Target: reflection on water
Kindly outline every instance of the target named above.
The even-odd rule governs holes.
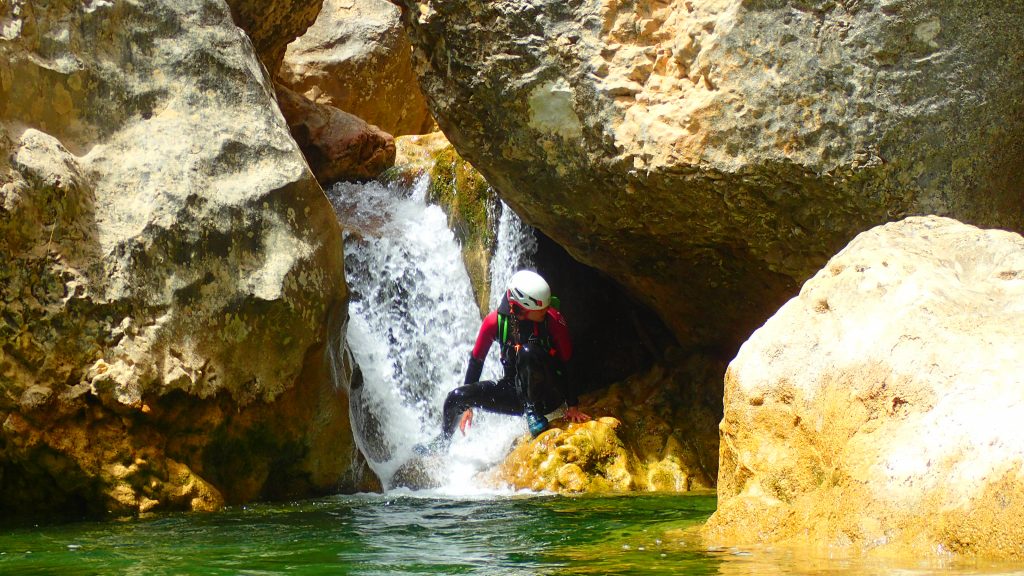
[[[211,514],[176,514],[141,520],[0,530],[0,574],[341,574],[364,575],[421,574],[540,575],[599,574],[721,574],[750,575],[800,574],[905,575],[1024,574],[1024,566],[1011,564],[915,562],[842,557],[825,551],[797,551],[766,548],[706,548],[695,533],[715,508],[713,494],[570,497],[546,495],[514,495],[468,498],[443,498],[434,493],[391,493],[387,495],[346,496],[290,504],[242,507]]]

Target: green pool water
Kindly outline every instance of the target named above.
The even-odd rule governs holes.
[[[692,533],[715,510],[714,494],[583,497],[506,495],[474,498],[448,498],[391,494],[344,496],[287,504],[265,504],[234,508],[217,513],[164,515],[145,519],[6,528],[0,533],[0,574],[122,574],[137,575],[220,574],[243,575],[298,574],[371,575],[436,574],[534,575],[547,574],[856,574],[1009,573],[1006,566],[945,567],[935,563],[896,566],[827,558],[806,559],[768,550],[708,549]]]
[[[572,497],[513,495],[460,499],[391,494],[344,496],[287,504],[261,504],[206,514],[176,514],[136,520],[81,523],[8,529],[0,536],[0,574],[361,574],[526,574],[689,573],[696,574],[717,573],[715,556],[686,549],[677,542],[666,542],[664,531],[700,525],[714,510],[714,495],[684,496]]]

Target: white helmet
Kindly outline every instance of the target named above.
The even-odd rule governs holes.
[[[551,293],[548,283],[537,273],[527,270],[523,270],[515,273],[510,279],[508,284],[507,295],[510,304],[516,303],[528,310],[540,310],[545,309],[550,305]]]

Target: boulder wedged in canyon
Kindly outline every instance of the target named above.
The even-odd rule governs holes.
[[[1024,548],[1024,433],[1024,280],[1024,238],[1013,232],[979,229],[947,218],[915,217],[875,228],[858,236],[747,341],[727,370],[721,438],[718,508],[703,531],[712,542],[813,544],[833,550],[848,548],[886,554],[943,554],[1020,559]]]
[[[542,230],[582,262],[607,273],[657,310],[682,343],[716,346],[729,354],[857,232],[916,212],[948,215],[983,226],[1020,227],[1024,184],[1024,4],[1014,1],[892,3],[883,1],[810,3],[743,0],[674,0],[663,2],[513,2],[400,0],[422,87],[437,121],[459,153],[477,168],[524,220]]]
[[[342,180],[368,180],[376,177],[394,164],[396,149],[394,137],[360,118],[331,106],[316,103],[277,83],[276,88],[278,103],[292,134],[304,155],[318,181],[325,185]]]
[[[252,43],[257,55],[265,66],[272,77],[276,76],[282,64],[288,44],[306,32],[315,22],[322,9],[325,0],[226,0],[234,23],[244,30]]]
[[[436,130],[411,62],[411,46],[399,19],[399,9],[386,0],[325,0],[315,23],[300,37],[288,45],[278,79],[316,103],[329,105],[359,117],[395,136],[422,134]]]
[[[353,457],[344,380],[352,371],[338,338],[346,318],[341,236],[333,210],[306,164],[275,103],[273,86],[243,33],[233,24],[224,2],[200,0],[136,3],[128,0],[90,4],[13,2],[0,9],[5,22],[0,43],[0,246],[0,508],[6,512],[120,514],[159,509],[205,509],[258,498],[292,497],[334,490]]]

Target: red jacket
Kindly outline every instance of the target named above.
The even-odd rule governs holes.
[[[563,363],[567,363],[572,355],[572,344],[568,327],[564,318],[557,309],[548,307],[545,322],[556,355]],[[492,343],[498,341],[498,310],[493,310],[485,317],[481,325],[472,353],[474,359],[481,361],[485,359]],[[531,332],[538,333],[539,329],[538,323],[520,319],[519,324],[521,335],[525,337]]]

